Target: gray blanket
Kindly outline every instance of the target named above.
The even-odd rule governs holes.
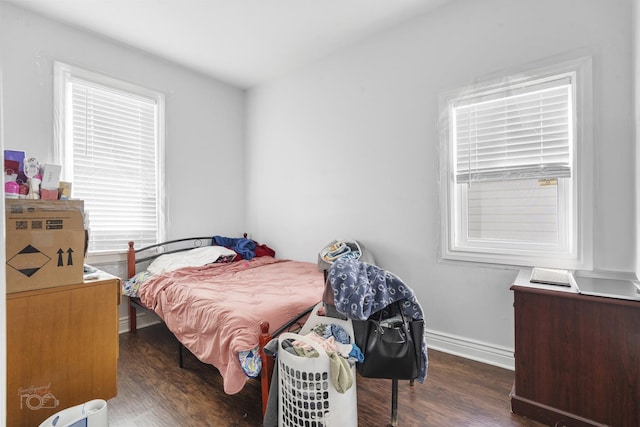
[[[373,314],[396,302],[400,303],[405,316],[417,320],[424,320],[423,310],[415,295],[413,290],[394,274],[379,267],[352,259],[340,258],[334,262],[329,270],[328,280],[331,285],[334,295],[336,309],[350,319],[357,320],[366,320]],[[422,367],[417,381],[422,383],[426,377],[428,365],[428,359],[426,341],[423,336],[422,345]]]

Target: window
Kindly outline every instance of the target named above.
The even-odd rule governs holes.
[[[586,173],[590,159],[590,60],[583,59],[457,90],[441,96],[441,105],[444,110],[441,155],[441,180],[443,229],[442,234],[443,258],[503,264],[563,268],[590,268],[590,174]]]
[[[85,208],[89,221],[89,252],[119,252],[127,249],[127,241],[134,241],[140,246],[157,243],[164,237],[162,196],[163,176],[163,144],[164,100],[161,94],[114,79],[64,64],[55,63],[57,123],[57,149],[58,161],[63,165],[63,180],[72,182],[72,197],[84,200]]]

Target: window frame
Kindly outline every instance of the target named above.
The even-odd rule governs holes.
[[[592,144],[592,65],[590,56],[586,56],[558,63],[527,67],[526,71],[506,74],[442,93],[440,97],[440,133],[438,142],[440,151],[440,206],[441,216],[439,257],[441,261],[461,261],[519,266],[573,269],[592,269],[592,244],[593,240],[592,219],[593,180],[591,172],[593,163]],[[459,238],[461,223],[457,209],[466,202],[459,188],[466,184],[457,184],[455,180],[455,147],[451,125],[453,104],[455,100],[480,94],[504,91],[510,87],[518,87],[531,82],[550,78],[568,73],[572,74],[572,85],[574,112],[572,175],[572,188],[568,188],[558,179],[558,191],[566,196],[557,198],[564,208],[573,208],[572,218],[563,218],[560,214],[558,220],[562,221],[569,239],[569,250],[564,253],[550,253],[542,250],[544,245],[536,249],[531,245],[502,245],[498,242],[466,244],[464,240]]]
[[[66,116],[68,98],[67,85],[70,79],[75,78],[82,80],[120,92],[155,100],[157,104],[156,142],[157,146],[156,169],[157,195],[156,201],[157,215],[157,229],[156,234],[158,242],[165,240],[167,231],[166,217],[165,182],[165,96],[160,92],[133,84],[126,81],[65,63],[54,61],[54,162],[62,166],[62,180],[69,180],[67,175],[73,168],[69,164],[73,158],[73,149],[68,141],[69,135],[68,131],[70,118]],[[122,259],[122,254],[126,254],[127,248],[123,246],[122,250],[107,250],[89,251],[88,255],[96,262],[118,261]]]

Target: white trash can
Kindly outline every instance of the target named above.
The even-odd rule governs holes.
[[[107,403],[105,400],[95,399],[82,404],[71,407],[61,411],[51,416],[38,426],[40,427],[108,427]]]

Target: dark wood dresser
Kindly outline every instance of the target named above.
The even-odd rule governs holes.
[[[512,412],[551,426],[602,426],[629,427],[640,426],[640,301],[585,295],[574,292],[558,291],[514,284],[511,288],[514,293],[515,325],[515,382],[511,397]]]

